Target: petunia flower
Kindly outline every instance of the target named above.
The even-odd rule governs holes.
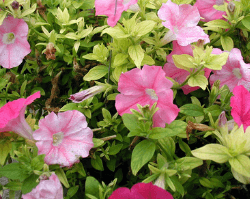
[[[241,86],[236,86],[233,91],[234,96],[230,98],[230,106],[232,107],[231,114],[234,120],[240,128],[241,125],[243,125],[245,131],[248,126],[250,126],[250,94],[249,92],[244,86],[240,85]]]
[[[123,115],[125,113],[131,113],[130,109],[138,110],[137,103],[143,106],[148,105],[152,106],[156,102],[159,109],[153,116],[153,127],[165,127],[166,122],[169,124],[177,117],[179,110],[177,106],[173,104],[173,92],[171,89],[173,83],[165,77],[165,73],[160,66],[149,66],[145,65],[142,70],[136,68],[129,71],[121,74],[118,84],[118,90],[121,94],[117,94],[115,105],[119,115]]]
[[[204,32],[202,28],[198,26],[197,25],[200,19],[200,15],[198,10],[196,7],[186,4],[178,5],[174,3],[171,2],[171,0],[168,0],[168,2],[164,4],[164,2],[158,12],[158,15],[161,20],[163,20],[162,24],[167,28],[169,29],[169,30],[162,40],[162,42],[167,43],[168,43],[174,40],[177,40],[178,44],[182,46],[186,46],[201,39],[202,41],[203,39],[206,44],[210,41],[208,35]]]
[[[217,71],[213,71],[214,74],[210,76],[210,84],[213,85],[213,84],[216,80],[220,80],[220,87],[224,86],[222,85],[226,85],[230,88],[231,93],[235,87],[235,86],[242,85],[247,89],[249,90],[250,88],[250,64],[246,64],[243,60],[243,58],[239,49],[235,48],[233,48],[229,54],[229,56],[227,62],[222,68],[222,69]]]
[[[39,91],[30,96],[26,99],[22,98],[9,102],[2,107],[1,106],[0,113],[0,132],[3,132],[12,131],[23,137],[28,139],[33,140],[33,135],[32,137],[33,132],[31,128],[28,124],[25,119],[25,110],[27,106],[28,105],[32,103],[35,99],[40,98],[40,91]]]
[[[40,182],[30,193],[24,194],[22,196],[23,199],[53,199],[63,199],[63,189],[61,184],[56,174],[53,173],[49,178],[48,180],[41,180]]]
[[[78,103],[79,103],[89,98],[94,96],[95,95],[104,91],[108,88],[105,86],[97,85],[99,86],[94,86],[90,88],[79,92],[72,95],[71,94],[69,99],[73,101],[71,102]]]
[[[197,0],[195,4],[193,5],[198,9],[200,14],[203,19],[200,20],[206,22],[207,22],[218,19],[223,19],[223,15],[226,15],[226,12],[217,10],[212,6],[217,5],[222,5],[224,4],[224,0]]]
[[[131,5],[136,4],[137,2],[137,0],[129,0],[131,1],[125,0],[117,0],[117,4],[116,5],[116,0],[95,0],[96,17],[98,15],[104,15],[108,16],[108,18],[107,22],[109,26],[114,27],[120,18],[123,11],[125,11],[129,9]]]
[[[30,46],[27,40],[28,30],[28,26],[24,20],[23,19],[13,18],[12,16],[8,16],[10,17],[5,18],[1,26],[0,27],[0,65],[2,65],[2,67],[10,69],[11,68],[19,66],[22,62],[24,57],[31,52]]]
[[[177,68],[174,63],[172,56],[175,55],[187,54],[193,56],[193,51],[191,45],[186,46],[182,46],[177,43],[177,41],[173,41],[173,49],[171,53],[167,56],[167,62],[164,66],[163,69],[165,72],[167,77],[170,77],[176,81],[180,84],[183,83],[190,74],[189,72],[183,69]],[[198,87],[191,87],[188,85],[186,85],[182,87],[184,94],[187,94],[200,88]],[[214,48],[212,52],[212,54],[219,54],[223,52],[220,49],[216,48]],[[205,71],[205,76],[208,78],[212,70],[207,68],[203,70]]]
[[[109,198],[110,199],[173,199],[173,197],[170,193],[163,189],[151,183],[138,183],[134,185],[133,185],[131,189],[129,189],[125,187],[121,187],[115,190]]]
[[[39,120],[39,129],[34,132],[33,135],[34,139],[37,140],[36,145],[38,148],[38,154],[45,154],[45,162],[50,165],[51,164],[59,164],[62,166],[71,166],[78,161],[80,156],[83,157],[88,157],[90,149],[94,146],[92,141],[93,133],[91,129],[87,125],[86,119],[84,115],[78,111],[74,110],[72,111],[68,111],[56,114],[52,112],[43,119]]]

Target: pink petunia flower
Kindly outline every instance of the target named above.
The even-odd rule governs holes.
[[[183,83],[190,74],[189,72],[183,69],[177,68],[174,63],[172,56],[175,55],[187,54],[193,56],[193,51],[191,45],[185,46],[181,46],[175,41],[173,41],[173,50],[167,57],[167,63],[164,65],[163,69],[165,72],[167,77],[170,77],[176,81],[180,84]],[[200,88],[198,87],[191,87],[188,85],[186,85],[182,87],[184,94],[187,94]],[[220,49],[216,48],[214,48],[212,52],[212,54],[221,54],[222,52]],[[205,71],[205,76],[208,78],[212,70],[207,68],[203,70]]]
[[[226,12],[217,10],[212,6],[217,5],[222,5],[224,4],[224,0],[197,0],[195,4],[193,5],[198,9],[200,14],[204,19],[200,20],[206,22],[207,22],[218,19],[223,19],[223,15],[226,15]]]
[[[56,114],[52,112],[43,119],[39,120],[39,129],[34,132],[33,135],[34,139],[38,141],[36,144],[38,148],[38,153],[46,155],[44,160],[48,164],[59,164],[62,166],[70,166],[77,162],[80,156],[83,157],[88,157],[90,149],[94,146],[92,141],[93,133],[91,129],[87,125],[86,119],[84,115],[78,111],[74,110],[72,111],[68,111]]]
[[[173,83],[165,77],[165,73],[160,66],[149,66],[145,65],[142,70],[136,68],[129,71],[121,74],[118,84],[118,91],[122,93],[117,95],[115,105],[119,115],[123,115],[125,113],[131,113],[130,109],[134,109],[138,110],[137,103],[143,106],[148,105],[152,106],[156,102],[159,109],[153,116],[153,127],[164,127],[167,122],[169,124],[177,117],[179,110],[177,106],[173,104],[173,92],[171,89]]]
[[[170,193],[163,189],[155,185],[154,186],[151,182],[149,183],[138,183],[134,185],[133,185],[131,189],[129,189],[125,187],[121,187],[115,190],[109,198],[110,199],[173,199],[173,197]]]
[[[213,84],[216,80],[220,80],[220,87],[224,85],[228,86],[231,92],[232,92],[235,87],[235,86],[242,85],[247,89],[249,90],[250,88],[250,64],[246,64],[244,61],[240,50],[236,48],[233,48],[229,54],[229,56],[227,62],[222,68],[222,69],[217,71],[213,71],[214,74],[210,76],[210,84],[213,85]]]
[[[125,0],[117,0],[117,6],[116,4],[116,0],[95,0],[95,3],[96,15],[104,15],[108,16],[108,18],[107,22],[109,26],[114,27],[120,18],[123,11],[125,11],[129,9],[131,5],[136,4],[137,2],[137,0],[129,0],[131,1]]]
[[[230,106],[232,107],[231,114],[234,120],[237,124],[240,127],[243,123],[244,130],[244,132],[249,125],[250,127],[250,94],[248,90],[242,85],[238,86],[236,86],[233,91],[234,96],[230,98]]]
[[[210,41],[208,35],[204,32],[202,28],[198,26],[197,25],[200,19],[200,15],[198,10],[196,7],[186,4],[178,5],[174,3],[171,2],[171,0],[168,0],[168,2],[164,4],[164,2],[158,12],[158,15],[161,20],[163,20],[162,24],[167,28],[169,29],[169,30],[162,40],[162,42],[167,43],[168,43],[174,40],[177,40],[178,44],[182,46],[186,46],[201,39],[205,41],[206,44]]]
[[[35,99],[40,98],[40,91],[39,91],[30,96],[26,99],[22,98],[9,102],[2,107],[1,106],[0,113],[0,132],[12,131],[27,139],[33,140],[33,135],[32,137],[33,132],[31,128],[28,124],[25,119],[25,110],[27,106],[28,105],[32,103]]]
[[[61,184],[56,174],[53,173],[49,178],[48,180],[41,180],[39,184],[29,193],[22,195],[22,198],[25,199],[63,199],[63,189]]]
[[[22,62],[24,57],[31,52],[30,46],[27,40],[28,30],[28,26],[24,20],[23,19],[13,18],[12,16],[8,16],[10,17],[5,18],[1,26],[0,27],[0,65],[2,65],[2,67],[10,69],[11,68],[19,66]]]

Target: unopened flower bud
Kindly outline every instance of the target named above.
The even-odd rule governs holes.
[[[229,2],[229,4],[227,6],[228,11],[231,13],[233,13],[235,9],[235,4],[233,2]]]
[[[13,1],[11,5],[14,10],[17,10],[19,7],[19,2],[15,1]]]

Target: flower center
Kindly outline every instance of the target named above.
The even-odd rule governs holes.
[[[11,32],[12,33],[6,33],[3,35],[3,39],[2,40],[4,44],[9,44],[14,43],[15,39],[15,34]]]
[[[63,132],[58,132],[60,133],[53,134],[53,145],[56,146],[57,146],[62,143],[62,141],[64,137],[64,136]]]
[[[233,69],[233,74],[239,79],[243,78],[242,77],[240,70],[240,68],[237,68]]]
[[[146,93],[150,96],[150,98],[154,100],[158,100],[158,97],[153,89],[146,89]]]
[[[216,0],[216,5],[223,5],[224,4],[224,0]]]

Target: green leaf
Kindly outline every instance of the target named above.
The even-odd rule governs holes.
[[[206,26],[211,27],[215,28],[213,27],[218,28],[229,29],[231,26],[228,22],[220,19],[216,20],[210,21],[204,24]]]
[[[114,61],[112,67],[120,66],[127,63],[128,61],[128,55],[127,54],[119,53],[115,56]]]
[[[71,187],[70,186],[69,184],[66,176],[63,169],[61,168],[56,170],[55,169],[55,173],[59,179],[62,184],[67,188]]]
[[[121,28],[120,26],[115,26],[114,28],[110,27],[111,28],[106,28],[102,33],[102,35],[106,33],[110,35],[112,37],[116,39],[126,38],[130,36],[130,34],[128,34],[124,33],[124,32]]]
[[[6,159],[8,155],[12,148],[12,145],[10,141],[7,141],[3,143],[0,143],[0,164],[3,165],[4,165]]]
[[[86,173],[83,166],[81,162],[78,163],[73,166],[75,167],[77,172],[84,177],[86,176]]]
[[[250,31],[250,16],[246,16],[248,17],[244,17],[242,21],[241,21],[244,26]]]
[[[15,191],[17,191],[21,190],[22,186],[22,183],[21,182],[17,182],[14,181],[10,182],[8,184],[4,185],[4,188]]]
[[[194,75],[196,76],[191,76],[188,81],[188,85],[192,87],[198,86],[202,88],[204,90],[205,90],[207,85],[208,85],[208,81],[206,77],[203,75]]]
[[[23,96],[24,96],[25,88],[26,90],[27,80],[25,80],[22,84],[20,91],[20,95]]]
[[[86,178],[85,187],[85,195],[87,195],[87,194],[95,196],[97,198],[99,198],[99,192],[96,190],[99,190],[99,186],[101,186],[99,182],[93,177],[89,176]]]
[[[193,157],[183,157],[185,158],[181,158],[177,160],[176,159],[177,169],[181,171],[197,168],[195,167],[197,167],[202,165],[203,163],[204,162],[200,159]]]
[[[222,110],[220,107],[220,106],[217,105],[213,105],[209,107],[204,109],[204,112],[207,114],[210,112],[213,117],[217,117],[221,114]]]
[[[238,173],[249,178],[250,176],[250,161],[249,157],[248,157],[245,155],[239,155],[237,156],[230,159],[229,158],[229,162],[232,168],[233,169]]]
[[[27,178],[25,179],[22,185],[22,193],[25,194],[31,192],[33,188],[34,188],[40,183],[35,181],[40,177],[38,175],[32,174]]]
[[[116,155],[118,153],[120,153],[118,152],[122,149],[123,145],[124,144],[118,144],[116,145],[112,145],[109,150],[109,155]]]
[[[77,186],[71,187],[68,189],[66,199],[69,199],[73,197],[77,192],[79,188],[79,185],[75,185]]]
[[[21,14],[21,18],[23,18],[28,15],[32,14],[36,9],[36,5],[38,4],[33,4],[32,7],[26,10]]]
[[[99,66],[97,66],[93,68],[85,75],[83,79],[86,81],[97,80],[101,78],[107,74],[108,72],[108,67],[101,65]]]
[[[155,150],[156,147],[154,142],[153,142],[149,140],[144,140],[137,144],[132,153],[131,166],[132,171],[133,175],[136,175],[139,170],[153,157]]]
[[[142,61],[144,57],[144,52],[141,46],[142,45],[137,44],[139,45],[133,45],[128,48],[128,52],[131,58],[134,62],[137,68],[140,68],[141,66]]]
[[[22,181],[29,176],[27,172],[21,168],[22,163],[12,163],[7,165],[6,165],[1,168],[0,169],[0,175],[4,176],[10,179],[15,180],[20,179],[18,180]]]
[[[146,54],[144,54],[144,57],[141,64],[141,65],[145,66],[143,65],[150,65],[150,66],[155,64],[155,63],[154,59],[150,56]]]
[[[93,139],[94,147],[92,148],[96,148],[103,145],[104,143],[104,141],[100,139],[94,138]]]
[[[218,55],[212,54],[211,54],[209,58],[204,65],[207,68],[214,70],[221,70],[223,65],[225,65],[227,61],[229,54],[228,52],[225,52]]]
[[[218,163],[224,163],[228,161],[231,157],[231,156],[228,150],[229,149],[224,146],[219,144],[208,144],[204,146],[195,150],[191,151],[191,152],[194,156],[203,160],[212,160]]]
[[[45,154],[41,154],[43,155],[36,156],[36,157],[32,159],[31,163],[31,167],[35,170],[42,170],[44,165],[44,162]]]
[[[193,57],[187,54],[183,54],[181,55],[174,55],[172,56],[174,63],[175,64],[177,68],[183,69],[189,71],[191,71],[188,69],[192,68],[196,68],[196,65],[194,65],[195,62]]]
[[[139,23],[137,23],[136,28],[137,36],[140,36],[138,37],[145,35],[153,30],[153,29],[156,24],[157,23],[151,20],[147,20]]]
[[[203,108],[195,104],[186,104],[181,107],[180,108],[180,112],[186,115],[197,117],[200,116],[204,116]]]
[[[103,165],[102,160],[99,155],[96,155],[96,159],[91,158],[91,165],[97,170],[104,171],[104,169]]]
[[[222,46],[225,51],[229,51],[229,52],[233,49],[234,45],[234,43],[231,37],[227,36],[221,36],[221,42]]]
[[[5,18],[7,14],[7,12],[2,10],[0,10],[0,25],[2,25],[3,21]]]
[[[134,132],[138,132],[138,136],[141,132],[142,134],[142,131],[140,127],[139,128],[140,121],[138,121],[137,117],[135,115],[126,113],[127,114],[123,114],[122,117],[124,125],[130,130],[128,131]]]

